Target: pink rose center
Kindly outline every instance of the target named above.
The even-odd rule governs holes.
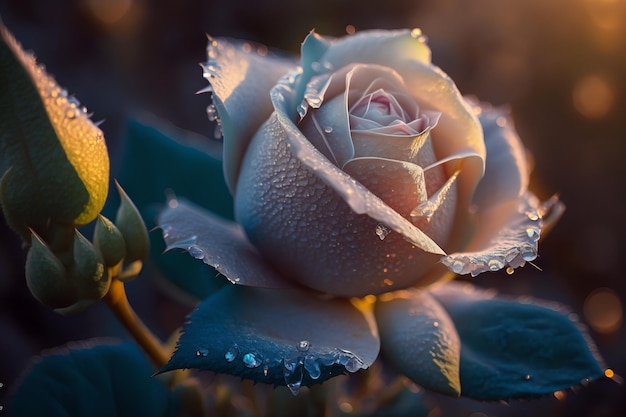
[[[381,89],[363,96],[349,109],[350,121],[350,126],[351,130],[371,130],[385,128],[385,133],[399,135],[415,135],[420,133],[427,125],[427,121],[416,117],[411,117],[398,101],[395,96]]]

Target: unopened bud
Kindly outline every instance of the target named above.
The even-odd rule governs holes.
[[[77,230],[75,234],[73,249],[73,266],[71,275],[79,296],[82,299],[97,300],[102,298],[108,291],[110,284],[110,278],[106,267],[99,251]]]
[[[94,246],[102,255],[105,265],[111,267],[117,265],[123,260],[126,255],[126,246],[124,238],[119,230],[110,220],[103,216],[99,215],[96,222],[93,239]]]
[[[117,212],[115,223],[117,227],[122,234],[124,238],[126,246],[126,252],[125,263],[131,263],[135,261],[143,261],[148,257],[149,251],[149,239],[147,229],[143,220],[138,210],[134,204],[116,181],[117,188],[120,195],[120,205]]]
[[[58,308],[67,306],[73,303],[76,299],[75,292],[72,284],[66,274],[66,269],[58,258],[35,232],[31,231],[31,246],[28,252],[26,260],[25,269],[26,282],[29,289],[35,298],[43,304],[51,308]]]

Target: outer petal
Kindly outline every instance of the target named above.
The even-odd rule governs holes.
[[[231,192],[235,191],[237,177],[241,162],[249,141],[257,130],[273,111],[269,95],[271,89],[283,75],[297,67],[292,60],[266,56],[258,53],[256,47],[246,42],[239,42],[221,38],[216,40],[210,39],[207,49],[208,61],[203,67],[205,78],[210,81],[213,94],[213,100],[219,114],[224,140],[224,175]]]
[[[376,305],[375,313],[380,329],[383,357],[400,372],[419,385],[432,390],[454,396],[459,396],[461,391],[459,371],[461,344],[454,324],[449,316],[437,300],[424,290],[406,290],[381,296]]]
[[[487,148],[487,163],[485,175],[481,180],[472,200],[477,208],[473,235],[462,253],[454,253],[442,260],[445,265],[456,273],[477,275],[486,271],[495,271],[508,267],[516,268],[537,257],[537,245],[542,229],[559,218],[564,209],[563,204],[554,199],[542,204],[532,194],[527,192],[529,174],[524,148],[504,110],[481,109],[477,107],[485,134],[485,141]],[[549,214],[550,218],[546,224],[543,218]]]
[[[253,140],[243,164],[235,200],[235,214],[250,240],[283,275],[291,277],[308,286],[331,294],[347,296],[359,296],[387,291],[412,285],[419,277],[413,273],[416,268],[436,264],[438,257],[419,249],[426,248],[430,252],[442,253],[434,241],[358,182],[333,164],[310,144],[293,125],[289,129],[300,138],[287,137],[285,129],[274,114]],[[303,159],[312,166],[304,165]]]
[[[525,150],[506,111],[502,109],[480,109],[479,119],[483,128],[485,142],[487,153],[487,159],[485,175],[480,182],[473,197],[473,204],[478,205],[478,211],[516,200],[524,194],[528,187],[529,175]]]
[[[526,193],[523,197],[509,204],[502,204],[491,209],[486,209],[478,214],[476,225],[476,235],[465,251],[451,254],[442,258],[442,263],[452,271],[459,274],[470,274],[474,276],[486,271],[497,271],[504,268],[516,268],[524,265],[528,261],[533,261],[537,256],[537,248],[544,222],[543,216],[558,217],[565,207],[555,197],[542,204],[532,193]]]
[[[260,382],[277,385],[287,385],[295,395],[301,385],[310,386],[346,372],[355,372],[369,367],[377,357],[380,345],[376,325],[370,312],[360,311],[347,300],[321,298],[313,293],[296,290],[273,290],[234,286],[229,286],[202,302],[189,318],[172,359],[160,371],[184,368],[196,368],[234,375]]]
[[[270,288],[290,288],[294,285],[277,274],[263,259],[252,245],[247,240],[241,228],[238,224],[220,218],[207,211],[188,203],[176,200],[170,200],[169,205],[159,216],[158,223],[163,231],[163,236],[169,250],[176,248],[186,250],[194,257],[212,266],[232,282],[236,284]]]

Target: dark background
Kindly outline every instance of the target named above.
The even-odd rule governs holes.
[[[247,39],[294,53],[311,28],[322,34],[344,36],[348,24],[358,29],[420,27],[429,39],[434,61],[455,80],[461,91],[497,105],[509,105],[518,130],[535,161],[531,188],[544,200],[557,191],[568,207],[565,216],[540,246],[539,271],[529,266],[509,277],[504,274],[480,275],[474,283],[497,288],[504,293],[532,295],[566,304],[590,326],[590,333],[610,369],[626,376],[626,339],[622,322],[625,287],[626,199],[625,175],[626,139],[626,3],[618,0],[414,0],[315,0],[267,1],[117,0],[0,0],[0,17],[26,49],[33,50],[52,75],[94,113],[94,120],[106,119],[101,127],[106,135],[115,174],[126,118],[147,111],[180,127],[208,137],[213,133],[205,112],[210,96],[194,94],[205,86],[198,63],[205,60],[206,34]],[[23,278],[24,253],[2,219],[0,226],[0,386],[0,399],[17,378],[31,356],[47,348],[81,338],[122,333],[105,309],[98,307],[77,318],[64,319],[39,306],[28,293]],[[488,405],[466,400],[454,401],[433,395],[426,398],[435,407],[431,416],[518,416],[526,415],[619,416],[626,410],[625,387],[612,381],[599,381],[580,391],[567,393],[565,401],[556,398]],[[159,294],[147,279],[129,288],[131,300],[139,312],[152,312],[148,324],[166,334],[179,324],[186,309],[175,305]]]

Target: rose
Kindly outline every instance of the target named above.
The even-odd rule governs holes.
[[[212,85],[214,103],[208,113],[223,128],[224,176],[234,196],[236,222],[225,220],[183,201],[172,199],[158,219],[168,249],[181,248],[212,266],[232,283],[205,298],[188,318],[173,357],[161,371],[183,368],[209,369],[268,384],[287,385],[293,393],[343,373],[368,368],[380,354],[396,370],[422,386],[444,393],[483,399],[498,399],[550,393],[602,373],[577,328],[564,313],[495,298],[493,294],[452,285],[423,287],[446,277],[446,268],[461,274],[516,268],[535,258],[539,233],[563,211],[556,198],[542,205],[528,190],[528,171],[523,147],[505,113],[463,98],[450,79],[430,62],[430,52],[416,31],[373,31],[334,40],[310,34],[303,44],[300,66],[290,60],[267,56],[267,49],[227,40],[210,41],[205,75]],[[578,354],[588,355],[587,365],[579,367]],[[546,353],[543,363],[535,353]],[[571,375],[565,383],[557,377]],[[576,358],[564,365],[562,358]]]
[[[447,75],[430,63],[430,52],[419,31],[370,31],[334,40],[311,33],[303,43],[300,67],[288,61],[258,55],[249,44],[235,45],[224,42],[211,42],[205,73],[212,85],[214,104],[223,132],[225,178],[235,198],[235,215],[251,242],[281,275],[313,289],[339,296],[359,296],[430,283],[444,276],[443,264],[458,274],[517,267],[535,258],[542,214],[546,211],[527,190],[527,167],[523,147],[503,112],[485,109],[463,98]]]

